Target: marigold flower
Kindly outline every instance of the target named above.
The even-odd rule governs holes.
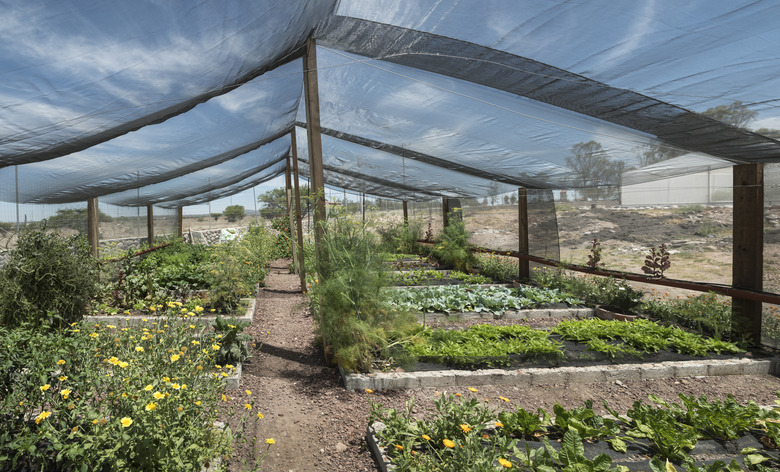
[[[396,449],[398,450],[402,450],[405,448],[401,445],[395,445]]]
[[[443,442],[444,446],[448,448],[454,448],[455,444],[454,442],[448,439],[444,439]]]
[[[425,434],[424,435],[423,433],[422,438],[428,441],[432,440],[431,439],[431,437]]]
[[[503,401],[507,402],[511,401],[507,398],[502,396],[499,396],[499,399]]]
[[[158,404],[154,402],[150,402],[145,406],[145,410],[148,411],[153,411],[157,408]]]
[[[271,445],[275,444],[275,440],[272,438],[268,438],[267,440],[266,438],[266,443],[270,445]]]
[[[366,390],[365,388],[366,393],[370,394],[375,392],[371,389],[366,388]]]
[[[502,427],[504,426],[501,422],[497,421],[494,423],[496,427]]]
[[[181,412],[183,411],[183,407],[179,406],[177,408],[177,412]]]
[[[503,458],[499,458],[498,460],[499,464],[503,466],[504,467],[509,468],[513,467],[513,464],[508,460]]]
[[[45,391],[49,389],[50,388],[50,384],[46,384],[38,388],[42,391]]]
[[[468,387],[467,389],[472,392],[477,393],[478,391],[478,389],[472,387]]]
[[[61,359],[57,361],[57,365],[63,365],[67,362],[65,360]]]
[[[459,426],[464,433],[467,433],[471,431],[471,429],[469,425],[465,424],[460,424]]]
[[[45,411],[43,411],[36,417],[35,422],[36,424],[40,424],[40,422],[47,418],[51,415],[51,412]]]
[[[463,395],[459,393],[455,393],[455,394],[457,397],[461,397]]]
[[[132,425],[133,421],[131,418],[127,417],[123,417],[120,421],[121,424],[123,428],[126,428]]]

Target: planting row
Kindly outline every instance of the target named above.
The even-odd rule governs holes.
[[[542,409],[532,413],[523,409],[494,409],[475,398],[466,399],[459,394],[442,395],[424,418],[414,417],[412,400],[404,410],[387,409],[372,401],[369,431],[376,435],[386,459],[399,470],[432,471],[493,470],[508,468],[548,472],[558,470],[597,471],[619,471],[640,470],[669,471],[677,469],[694,472],[755,470],[765,472],[780,468],[780,455],[777,448],[780,437],[780,411],[763,409],[754,403],[740,404],[731,395],[724,401],[710,401],[704,396],[697,398],[680,394],[680,403],[667,402],[653,395],[648,396],[650,403],[636,402],[624,416],[604,405],[613,417],[603,417],[595,412],[591,400],[580,407],[569,410],[555,404],[552,414]],[[703,461],[699,454],[705,454],[708,460]]]
[[[231,401],[224,393],[226,382],[247,355],[245,344],[239,333],[243,327],[221,319],[210,330],[178,317],[152,322],[121,328],[111,325],[77,323],[57,333],[24,328],[7,329],[0,327],[0,425],[0,470],[198,470],[205,464],[230,452],[250,421],[263,417],[255,411],[253,400]],[[233,430],[226,420],[233,419]]]

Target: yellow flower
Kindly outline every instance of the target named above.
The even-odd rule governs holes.
[[[203,369],[202,365],[198,365],[196,368],[196,370],[200,371],[204,370]]]
[[[151,391],[153,388],[154,387],[150,384],[145,387],[144,388],[145,391]]]
[[[181,388],[181,387],[178,383],[174,383],[170,386],[174,389],[178,389],[177,390]]]
[[[57,365],[63,365],[67,362],[65,360],[61,359],[57,361]]]
[[[187,385],[186,384],[182,384],[181,387],[182,391],[183,390],[187,388]]]
[[[183,411],[183,407],[179,406],[178,405],[177,410],[178,412],[182,412]]]
[[[164,394],[163,394],[158,391],[153,394],[153,397],[158,400],[164,398]]]
[[[245,390],[245,391],[247,395],[251,395],[253,393],[249,390]]]
[[[76,433],[78,430],[78,426],[76,426],[71,429],[71,433]]]
[[[454,448],[455,445],[454,442],[448,439],[444,439],[443,442],[444,446],[450,448]]]
[[[125,368],[129,365],[128,362],[124,361],[123,361],[118,364],[120,368]]]
[[[143,352],[144,350],[145,349],[141,346],[136,346],[135,349],[137,352]]]
[[[201,401],[197,401],[194,403],[198,406],[200,406],[202,402]]]
[[[36,424],[40,424],[40,422],[47,418],[51,415],[51,412],[43,411],[36,417],[35,422]]]
[[[260,411],[259,413],[258,411],[257,416],[259,419],[263,419],[264,417],[264,416]]]
[[[42,391],[45,391],[49,389],[50,388],[50,384],[46,384],[38,388]]]
[[[498,460],[499,464],[503,466],[504,467],[509,468],[513,467],[512,463],[508,460],[503,458],[499,458]]]
[[[267,440],[266,438],[266,443],[270,445],[271,445],[275,444],[275,440],[272,438],[268,438]]]
[[[112,355],[112,357],[108,359],[108,362],[114,365],[118,364],[120,362],[117,357],[113,357]]]
[[[65,389],[60,392],[63,399],[68,399],[69,396],[72,391],[69,389]]]
[[[58,377],[58,381],[59,380],[62,382],[66,381],[68,377],[66,376],[62,376]]]
[[[468,387],[468,390],[472,392],[477,393],[478,391],[478,389],[472,387]]]
[[[423,434],[422,437],[424,439],[427,441],[430,441],[431,440],[430,436],[429,436],[425,434]]]
[[[218,344],[212,344],[212,349],[215,350],[215,351],[220,349],[220,345]]]
[[[178,354],[175,354],[170,357],[170,359],[173,363],[174,362],[178,361],[180,357]]]
[[[145,410],[148,411],[152,411],[156,409],[158,405],[158,404],[154,402],[151,402],[145,406]]]
[[[152,312],[156,311],[156,307],[154,306],[150,306],[149,308]]]
[[[252,405],[250,404],[245,404],[244,406],[247,410],[251,410],[252,409]]]
[[[507,398],[502,396],[499,396],[499,399],[503,401],[507,402],[511,401]]]
[[[197,346],[198,345],[201,343],[198,341],[193,340],[192,343],[192,344]]]
[[[498,421],[494,423],[496,427],[502,427],[504,426],[500,421],[499,423]]]
[[[398,450],[402,450],[405,448],[401,445],[395,445],[396,449]]]
[[[471,429],[469,425],[465,424],[461,424],[459,425],[461,429],[464,433],[467,433],[471,431]]]
[[[92,420],[92,424],[95,425],[99,424],[98,423],[98,421],[99,420],[96,419]]]
[[[91,333],[89,336],[93,338],[93,339],[98,337],[100,335],[97,333]]]
[[[366,390],[365,388],[366,393],[371,394],[375,392],[371,389],[366,388]]]
[[[129,427],[133,422],[133,421],[131,418],[127,417],[123,417],[120,421],[121,425],[125,428]]]
[[[226,401],[225,402],[228,400],[225,394],[223,394],[221,395],[222,401]]]
[[[164,376],[163,379],[164,382],[170,382],[170,378],[166,376]]]

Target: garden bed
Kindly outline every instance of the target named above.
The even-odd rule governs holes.
[[[109,324],[119,326],[138,326],[147,323],[158,323],[163,322],[169,317],[157,315],[148,315],[145,311],[144,313],[115,315],[91,315],[85,316],[83,320],[88,323],[98,323]],[[254,314],[256,302],[256,298],[241,298],[241,304],[246,304],[246,308],[241,316],[234,317],[230,315],[225,315],[205,314],[188,317],[188,320],[198,324],[212,324],[218,317],[234,319],[239,322],[252,322]]]

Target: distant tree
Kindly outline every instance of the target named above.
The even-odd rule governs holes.
[[[86,207],[79,209],[59,209],[54,216],[47,219],[48,226],[52,228],[68,228],[76,230],[83,234],[87,234],[87,227],[88,217]],[[98,223],[104,223],[113,221],[112,217],[98,210]]]
[[[263,193],[258,196],[258,202],[264,206],[259,211],[262,216],[269,218],[274,218],[286,214],[287,210],[286,189],[282,187],[273,189]],[[299,191],[301,199],[302,215],[306,215],[307,211],[307,205],[309,193],[309,186],[305,185],[300,187]]]
[[[503,201],[504,205],[508,205],[509,203],[509,195],[505,194],[503,197]]]
[[[487,206],[488,204],[488,198],[486,197],[484,197],[482,203],[483,206]]]
[[[517,194],[514,192],[512,192],[510,196],[510,203],[511,205],[515,205],[517,202]]]
[[[245,215],[245,210],[244,206],[240,205],[231,205],[226,207],[223,213],[226,219],[230,222],[235,222],[241,220]]]
[[[728,105],[721,105],[707,109],[700,114],[734,126],[743,128],[753,120],[754,120],[758,113],[750,109],[740,101],[736,101]],[[651,143],[641,148],[639,156],[639,163],[640,167],[645,167],[650,165],[686,154],[688,151],[676,148],[660,143]],[[769,137],[780,138],[780,131],[776,130],[762,129],[756,132]],[[771,133],[775,132],[774,136],[764,133]]]
[[[780,130],[775,129],[763,128],[759,128],[759,129],[755,131],[756,133],[776,140],[780,140]]]
[[[758,112],[751,110],[740,101],[736,101],[729,105],[722,105],[710,108],[701,113],[704,115],[722,122],[738,127],[743,128],[757,117]]]
[[[211,217],[214,218],[215,221],[219,221],[217,220],[223,215],[220,213],[211,213]]]
[[[621,174],[627,169],[623,161],[611,161],[601,144],[595,141],[576,143],[570,150],[571,155],[566,158],[566,163],[574,174],[573,186],[579,189],[584,196],[591,198],[601,198],[613,196],[620,183]]]

